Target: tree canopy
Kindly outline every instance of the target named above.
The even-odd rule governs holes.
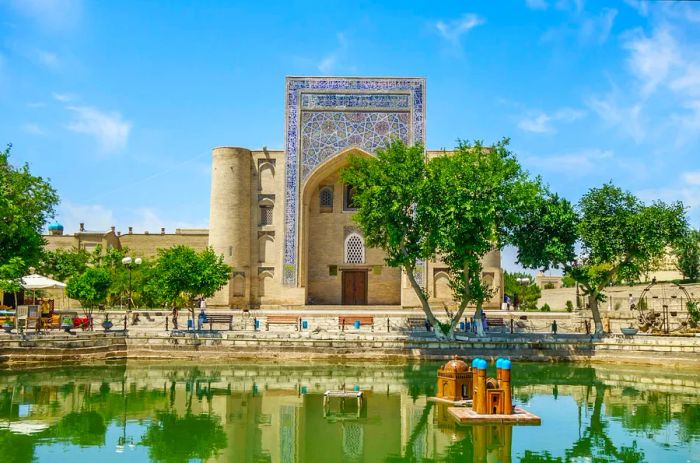
[[[106,301],[111,282],[111,278],[109,272],[103,268],[87,268],[84,272],[71,278],[66,287],[66,293],[69,297],[80,301],[81,305],[85,308],[91,309]]]
[[[682,274],[684,279],[694,281],[700,277],[700,230],[689,229],[681,238],[674,243],[674,253],[676,257],[676,267]]]
[[[488,252],[508,244],[518,245],[529,265],[549,266],[572,254],[574,236],[570,227],[562,229],[556,225],[559,216],[570,217],[572,213],[569,203],[548,193],[539,180],[530,178],[507,148],[508,140],[504,139],[492,147],[485,147],[479,142],[471,143],[460,142],[454,152],[426,161],[422,146],[407,146],[400,141],[394,141],[385,149],[378,150],[376,158],[351,157],[349,165],[342,173],[342,179],[357,188],[355,200],[359,207],[355,219],[362,230],[368,245],[382,248],[387,254],[386,262],[405,271],[429,321],[440,328],[444,336],[453,336],[454,328],[468,305],[475,305],[479,315],[484,302],[493,296],[491,287],[482,280],[482,259]],[[426,291],[416,281],[415,275],[420,259],[441,259],[447,267],[451,287],[459,306],[450,316],[448,324],[440,324],[432,312]],[[538,240],[527,240],[524,235],[539,219]],[[541,217],[551,218],[550,223],[542,222]]]
[[[636,281],[649,267],[652,262],[665,254],[671,245],[685,235],[687,228],[687,219],[683,205],[679,202],[669,204],[659,201],[646,205],[632,194],[609,183],[597,188],[592,188],[580,200],[578,206],[579,217],[577,231],[582,248],[582,258],[566,267],[567,273],[577,281],[589,298],[589,304],[598,334],[604,332],[598,304],[604,298],[602,293],[605,287],[611,284]]]
[[[32,175],[27,164],[20,167],[15,167],[9,163],[11,144],[6,149],[0,152],[0,263],[7,263],[11,257],[20,257],[28,265],[33,265],[37,263],[41,255],[44,243],[41,232],[48,219],[53,216],[55,207],[58,202],[58,195],[49,182],[41,177]]]
[[[229,281],[232,268],[223,262],[223,256],[217,254],[210,248],[197,252],[191,248],[182,245],[158,251],[158,255],[148,273],[144,290],[155,300],[174,306],[191,303],[197,297],[210,297]]]

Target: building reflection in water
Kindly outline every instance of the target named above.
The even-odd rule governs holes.
[[[457,426],[448,415],[446,405],[426,401],[433,393],[436,365],[405,366],[340,366],[286,367],[245,364],[210,368],[176,367],[132,367],[86,368],[23,372],[0,372],[0,455],[18,455],[14,461],[36,461],[37,452],[61,443],[80,453],[81,446],[128,453],[131,461],[161,461],[174,462],[195,460],[229,462],[439,461],[512,462],[517,447],[516,461],[567,461],[549,457],[547,432],[527,442],[513,442],[513,428],[508,425]],[[561,458],[587,458],[613,448],[624,462],[648,459],[640,449],[623,447],[612,433],[608,422],[614,420],[636,437],[654,443],[664,429],[679,429],[676,441],[657,442],[661,448],[698,440],[700,408],[699,385],[686,377],[682,383],[671,377],[663,385],[629,379],[614,370],[552,366],[544,376],[540,366],[523,366],[532,369],[519,372],[520,384],[514,385],[517,400],[523,402],[535,397],[545,397],[554,411],[565,397],[574,405],[569,412],[573,436]],[[323,392],[343,385],[362,390],[365,398],[360,405],[353,399],[332,403],[324,409]],[[522,435],[523,428],[517,428],[516,436]]]

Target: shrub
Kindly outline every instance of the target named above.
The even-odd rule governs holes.
[[[540,311],[545,312],[550,312],[551,310],[550,306],[546,303],[545,304],[541,306]]]
[[[572,302],[571,300],[567,300],[565,306],[567,312],[572,312],[574,307]]]
[[[555,289],[555,287],[554,283],[550,282],[544,284],[543,289]]]

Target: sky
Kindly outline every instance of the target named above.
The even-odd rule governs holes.
[[[452,148],[458,139],[492,142],[509,136],[512,149],[530,173],[541,176],[551,189],[575,202],[591,188],[610,181],[646,200],[683,201],[695,228],[700,224],[700,2],[678,2],[529,0],[504,2],[448,1],[259,2],[163,1],[0,0],[0,145],[13,144],[11,163],[29,163],[33,173],[50,178],[62,198],[56,216],[70,234],[84,221],[86,228],[144,231],[209,226],[210,149],[221,145],[283,149],[284,79],[287,75],[391,76],[425,77],[427,81],[426,141],[428,149]],[[504,268],[515,269],[513,250],[504,252]]]

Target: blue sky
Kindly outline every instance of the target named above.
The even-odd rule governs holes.
[[[610,180],[646,199],[683,200],[696,227],[700,221],[700,3],[599,2],[543,0],[503,2],[205,2],[95,2],[44,0],[0,0],[0,143],[13,142],[13,162],[29,162],[33,171],[50,178],[62,197],[58,218],[70,233],[83,221],[89,229],[134,226],[135,231],[208,226],[210,148],[221,145],[283,148],[284,76],[294,75],[424,76],[427,80],[427,147],[451,148],[457,138],[493,141],[507,135],[527,170],[544,178],[554,190],[575,201],[590,188]]]

